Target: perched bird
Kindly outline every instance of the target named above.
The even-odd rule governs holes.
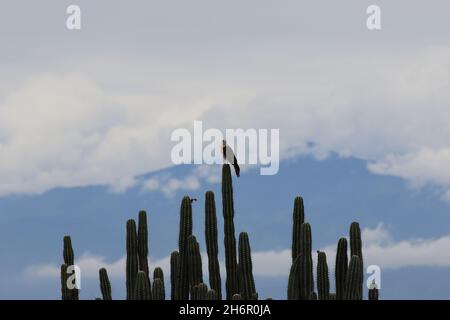
[[[197,199],[195,198],[191,198],[190,201],[192,204],[195,200],[196,203]]]
[[[232,167],[234,167],[237,177],[241,176],[240,175],[240,168],[237,161],[236,157],[233,151],[230,146],[228,146],[225,140],[223,140],[222,145],[222,150],[224,159],[234,166]]]

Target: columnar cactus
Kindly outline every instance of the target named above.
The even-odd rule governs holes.
[[[194,235],[190,235],[188,239],[187,246],[188,244],[188,270],[189,286],[192,293],[192,288],[197,285],[203,282],[202,267],[202,263],[199,245]]]
[[[292,262],[293,264],[297,257],[300,253],[301,229],[304,222],[304,206],[302,197],[299,196],[294,199],[293,219],[292,242]]]
[[[152,296],[153,300],[165,300],[165,289],[163,280],[160,278],[154,278],[152,289]]]
[[[154,280],[159,279],[162,281],[162,282],[164,286],[164,273],[162,269],[163,268],[157,267],[154,270],[153,274],[153,278]]]
[[[177,286],[177,298],[183,300],[189,300],[189,293],[188,251],[187,245],[188,241],[188,237],[192,235],[192,213],[191,198],[185,196],[182,201],[180,211],[180,220],[179,243],[179,252],[180,256],[179,261],[179,266]]]
[[[362,295],[360,295],[362,284],[362,274],[361,261],[358,255],[353,255],[350,260],[346,278],[345,287],[345,291],[344,300],[360,300]]]
[[[136,225],[135,220],[131,219],[127,221],[126,228],[126,249],[127,253],[126,260],[126,280],[127,296],[127,300],[133,300],[135,291],[137,274],[138,272],[138,250],[136,229]],[[147,279],[147,287],[150,285]],[[148,278],[144,271],[145,276],[148,280]]]
[[[138,271],[136,277],[135,287],[133,296],[132,300],[151,300],[152,298],[151,289],[149,283],[148,278],[144,271]]]
[[[310,299],[311,293],[314,288],[313,272],[312,251],[312,242],[311,227],[309,223],[303,223],[301,230],[300,255],[302,261],[300,265],[300,284],[301,288],[300,293],[300,298],[306,300]]]
[[[379,300],[379,291],[375,282],[374,280],[370,286],[368,294],[368,300]]]
[[[210,285],[211,289],[215,291],[217,296],[217,300],[221,300],[221,279],[219,262],[218,257],[218,247],[217,224],[216,209],[214,195],[213,191],[207,191],[205,199],[205,235],[208,258],[209,280]]]
[[[235,294],[239,293],[239,288],[237,268],[236,243],[234,223],[234,212],[233,193],[231,173],[230,167],[228,164],[224,164],[222,170],[222,202],[223,206],[224,228],[225,240],[224,238],[225,250],[225,261],[227,274],[226,283],[227,299],[231,300]]]
[[[363,289],[363,265],[362,246],[361,233],[359,225],[357,222],[353,222],[350,227],[350,251],[351,257],[355,255],[359,257],[360,263],[361,272],[360,273],[361,278],[360,281],[360,288],[358,294],[358,299],[360,300],[362,299]]]
[[[147,219],[147,215],[145,211],[140,211],[138,217],[138,231],[137,235],[138,249],[138,254],[139,270],[144,272],[150,280],[149,274],[148,259],[148,234]]]
[[[335,276],[336,296],[336,300],[343,300],[345,291],[345,281],[347,273],[348,266],[347,245],[347,238],[340,238],[337,246],[337,250],[335,264]]]
[[[170,263],[171,271],[170,275],[171,287],[171,299],[174,300],[178,300],[178,290],[177,286],[178,282],[178,275],[180,268],[179,263],[180,259],[179,252],[174,250],[171,254],[170,259]]]
[[[75,287],[76,281],[75,275],[75,271],[74,252],[72,246],[71,237],[66,235],[63,240],[64,245],[63,248],[63,252],[64,264],[66,265],[65,270],[65,280],[62,284],[65,288],[67,294],[66,296],[67,300],[79,300],[79,290]],[[68,280],[71,280],[72,284],[75,288],[68,288]],[[73,272],[69,274],[67,272],[72,268]]]
[[[68,275],[67,272],[67,265],[62,263],[60,271],[61,270],[60,276],[61,280],[61,294],[62,300],[71,300],[71,296],[70,291],[67,286]]]
[[[255,285],[252,268],[251,250],[248,235],[246,232],[241,232],[239,238],[239,245],[238,243],[239,251],[239,271],[240,275],[239,277],[240,293],[245,300],[250,300],[256,292]]]
[[[108,271],[104,268],[99,269],[100,288],[102,295],[103,300],[112,300],[111,287],[111,286],[107,272]]]
[[[197,294],[196,299],[199,300],[207,300],[208,288],[207,284],[201,283],[197,285]]]
[[[288,287],[288,292],[287,296],[288,300],[299,300],[300,298],[300,271],[302,260],[300,256],[297,256],[297,257],[291,267],[289,276]]]
[[[218,296],[217,292],[213,289],[210,289],[207,293],[207,300],[218,300]]]
[[[329,298],[329,280],[328,267],[326,259],[326,255],[325,252],[318,251],[317,275],[317,279],[318,297],[319,300],[328,300]]]

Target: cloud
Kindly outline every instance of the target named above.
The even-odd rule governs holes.
[[[106,185],[117,193],[135,185],[137,176],[171,166],[170,155],[172,130],[179,127],[190,129],[194,120],[203,120],[205,128],[280,128],[280,157],[284,159],[300,154],[312,154],[321,159],[334,151],[343,157],[352,156],[368,161],[371,172],[398,176],[414,182],[439,186],[446,192],[450,189],[450,177],[445,173],[450,161],[448,156],[450,129],[447,124],[450,120],[450,73],[450,47],[431,47],[409,52],[371,49],[352,51],[343,49],[321,52],[293,47],[289,50],[268,50],[263,52],[251,49],[237,52],[232,61],[224,60],[212,68],[212,61],[193,58],[119,61],[106,57],[100,60],[80,61],[77,73],[50,72],[26,77],[21,84],[10,89],[0,101],[0,195],[15,193],[41,193],[56,187]],[[164,180],[167,195],[186,184],[196,189],[198,177],[186,181]],[[121,76],[116,78],[111,66],[120,67]],[[156,181],[150,181],[144,189],[158,188]]]
[[[450,254],[446,254],[450,245],[450,236],[445,236],[433,239],[415,239],[395,241],[384,225],[380,223],[374,229],[367,228],[362,230],[363,244],[363,255],[365,267],[373,264],[380,266],[381,270],[392,269],[397,269],[414,266],[419,267],[450,267]],[[253,267],[254,275],[261,277],[287,277],[291,266],[291,249],[286,249],[278,250],[256,251],[252,252]],[[80,267],[83,277],[97,277],[99,268],[103,267],[107,268],[109,275],[113,277],[124,277],[125,271],[125,256],[114,262],[107,262],[106,258],[84,253],[77,262]],[[25,271],[26,276],[45,277],[59,277],[59,267],[51,264],[40,264],[27,267]],[[161,267],[166,275],[170,275],[170,255],[161,259],[150,259],[150,268]],[[334,270],[336,243],[319,249],[326,252],[330,271]],[[207,255],[203,253],[202,258],[205,280],[207,277]],[[225,273],[224,261],[221,261],[221,273]],[[316,265],[316,255],[314,254],[313,259]]]
[[[174,197],[177,192],[182,190],[193,191],[200,189],[202,183],[218,183],[221,181],[220,172],[220,166],[211,166],[201,165],[192,170],[190,174],[182,178],[176,178],[170,173],[157,174],[148,179],[145,180],[140,183],[142,192],[148,192],[161,191],[166,197],[170,198]]]

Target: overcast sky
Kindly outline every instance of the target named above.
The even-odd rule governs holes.
[[[371,172],[402,177],[416,185],[431,184],[442,188],[442,196],[450,198],[450,144],[450,39],[449,2],[442,1],[376,1],[381,8],[382,31],[369,31],[366,27],[366,11],[369,1],[157,1],[118,1],[76,1],[82,11],[82,31],[70,31],[65,28],[66,8],[72,1],[10,1],[0,16],[0,196],[15,193],[38,193],[62,186],[108,185],[119,191],[132,186],[136,175],[170,166],[170,132],[177,127],[190,128],[194,119],[202,120],[212,128],[280,128],[281,158],[294,154],[311,153],[324,158],[330,151],[366,160]]]

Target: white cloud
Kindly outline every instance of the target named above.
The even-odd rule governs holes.
[[[394,241],[386,228],[381,223],[375,228],[371,229],[367,228],[362,230],[363,244],[363,255],[365,267],[374,264],[380,266],[382,270],[391,269],[396,269],[413,266],[422,267],[450,267],[450,255],[448,251],[450,244],[450,236],[433,239],[415,239]],[[252,254],[254,275],[264,277],[287,277],[291,266],[291,249],[255,251]],[[91,277],[97,277],[99,268],[106,267],[111,277],[124,277],[125,271],[125,256],[114,262],[107,262],[104,257],[84,253],[77,262],[81,269],[82,276]],[[28,267],[26,271],[27,276],[46,277],[59,277],[59,266],[48,264],[42,264]],[[170,256],[156,260],[150,260],[150,268],[160,266],[168,276],[170,271]],[[336,243],[319,249],[326,252],[330,271],[334,270]],[[203,252],[202,260],[205,279],[207,279],[207,255]],[[221,260],[221,271],[224,275],[224,264]],[[313,259],[315,264],[316,254]]]
[[[190,128],[194,119],[204,120],[205,127],[228,128],[280,128],[280,157],[286,158],[299,153],[310,153],[322,158],[333,151],[342,156],[353,156],[369,161],[372,172],[395,175],[422,184],[434,184],[450,190],[450,177],[445,169],[449,166],[450,116],[450,47],[433,47],[411,52],[376,50],[317,52],[292,48],[288,51],[257,51],[237,52],[232,61],[226,60],[212,66],[210,61],[192,58],[180,60],[137,61],[119,62],[105,57],[101,60],[80,61],[77,74],[50,73],[33,76],[24,81],[21,86],[12,88],[0,101],[0,195],[15,193],[40,193],[55,187],[107,185],[114,191],[122,191],[135,184],[135,176],[170,166],[170,132],[177,127]],[[177,180],[167,181],[168,191],[182,188]],[[196,188],[196,180],[183,181],[191,188]],[[121,69],[120,78],[111,68],[112,64]],[[155,188],[155,182],[149,182],[150,189]]]

